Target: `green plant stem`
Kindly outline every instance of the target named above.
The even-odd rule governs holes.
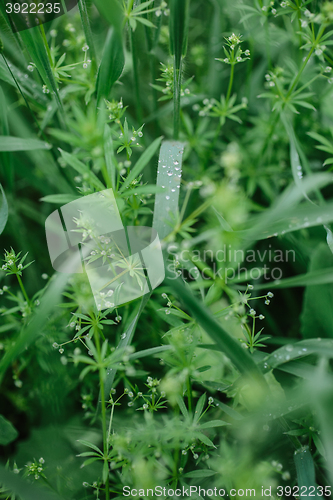
[[[106,404],[105,399],[104,376],[104,370],[101,366],[99,369],[100,397],[101,397],[101,406],[102,424],[103,442],[104,462],[108,460],[108,439],[106,419]],[[99,363],[102,363],[101,354],[101,348],[100,344],[99,331],[97,327],[94,328],[94,333],[97,352],[98,353]],[[110,500],[109,491],[109,475],[107,474],[105,485],[106,500]]]
[[[30,305],[30,300],[27,294],[24,286],[20,276],[17,274],[16,274],[20,287],[24,297],[27,302],[28,305]]]
[[[175,55],[174,62],[174,92],[173,96],[174,110],[174,140],[178,140],[179,136],[180,122],[180,106],[181,86],[181,79],[182,61],[180,61],[180,65],[177,69],[176,59]]]
[[[316,39],[310,51],[305,60],[298,73],[295,77],[290,87],[286,96],[286,100],[291,95],[293,90],[297,84],[300,79],[303,72],[315,48],[323,34],[326,26],[322,26],[320,29]]]
[[[135,93],[136,108],[136,112],[137,120],[140,125],[143,123],[143,117],[141,100],[140,91],[139,79],[138,66],[138,60],[136,47],[133,30],[129,27],[130,33],[130,42],[132,55],[133,73],[133,77]]]
[[[192,413],[192,392],[191,379],[189,375],[187,378],[186,384],[187,382],[187,393],[188,405],[188,409],[189,413]]]
[[[226,106],[227,106],[229,101],[232,89],[234,76],[234,68],[235,64],[233,62],[231,65],[231,69],[228,88],[226,99]]]

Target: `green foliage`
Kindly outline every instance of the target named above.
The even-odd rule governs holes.
[[[0,373],[2,404],[0,439],[7,465],[0,468],[0,497],[6,500],[124,498],[124,485],[134,489],[198,487],[235,490],[255,489],[259,499],[262,488],[272,487],[272,499],[286,497],[297,488],[306,488],[306,496],[328,497],[333,475],[332,327],[333,245],[332,235],[333,19],[331,2],[305,0],[274,2],[176,0],[79,0],[77,8],[47,24],[13,34],[1,3],[0,120],[0,230],[3,243],[0,270]],[[95,304],[87,274],[60,274],[51,268],[44,228],[46,217],[64,204],[112,188],[124,227],[151,227],[159,234],[165,269],[164,283],[142,297],[117,306],[123,283],[112,290],[99,289],[100,301]],[[119,261],[117,275],[129,275],[139,290],[147,277],[140,253],[124,256],[112,237],[101,235],[83,259],[85,266],[107,265],[110,255]],[[76,213],[76,233],[82,233],[84,251],[89,235],[89,222]],[[285,488],[281,497],[276,486]],[[76,268],[79,256],[71,261]]]

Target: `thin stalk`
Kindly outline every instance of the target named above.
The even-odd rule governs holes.
[[[26,300],[28,305],[30,305],[30,300],[28,296],[22,281],[20,276],[17,274],[16,274],[21,290],[25,299]]]
[[[231,70],[229,82],[227,94],[226,99],[226,105],[228,104],[230,97],[232,89],[234,76],[234,68],[235,64],[233,62],[231,65]]]
[[[129,27],[130,33],[130,42],[132,55],[133,73],[133,77],[135,93],[136,107],[136,114],[138,123],[141,124],[143,123],[143,118],[141,101],[139,81],[138,63],[137,53],[133,30]]]
[[[324,32],[326,26],[322,26],[312,47],[309,53],[295,78],[292,83],[290,87],[286,96],[286,98],[290,97],[290,95],[300,79],[303,72],[312,54],[315,49],[316,44],[318,43]]]
[[[174,140],[178,140],[179,136],[180,122],[180,106],[181,86],[181,79],[182,61],[180,61],[180,66],[178,69],[176,66],[176,56],[174,59],[174,91],[173,95],[174,111]]]
[[[189,375],[187,378],[186,384],[187,382],[187,393],[188,405],[188,409],[189,413],[192,413],[192,392],[191,379]]]
[[[104,378],[104,370],[101,366],[99,369],[100,397],[101,397],[101,406],[102,424],[103,446],[104,462],[108,460],[108,440],[106,418],[106,403],[105,399]],[[99,331],[97,327],[95,327],[94,332],[96,347],[98,355],[99,362],[102,363],[101,354],[101,348],[100,344]],[[110,500],[109,489],[109,475],[107,475],[105,485],[106,500]]]

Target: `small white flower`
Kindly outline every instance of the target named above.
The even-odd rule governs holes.
[[[62,348],[60,348],[59,351],[60,354],[63,354],[64,353],[64,349]]]
[[[241,57],[237,57],[236,61],[237,59],[237,62],[241,62],[242,60],[242,58]]]
[[[268,305],[270,304],[270,300],[266,299],[268,300],[265,300],[265,304]]]
[[[267,295],[269,298],[273,298],[273,296],[274,296],[272,292],[268,292]]]
[[[330,73],[332,71],[332,67],[328,66],[327,66],[324,71],[326,73]]]
[[[87,63],[83,63],[83,68],[86,69],[88,68],[88,64]]]
[[[23,265],[21,264],[18,265],[18,270],[21,270],[23,267]]]
[[[74,328],[76,324],[75,322],[71,322],[69,326],[72,328]]]
[[[272,8],[271,13],[274,15],[276,15],[277,11],[275,8]]]
[[[86,44],[82,47],[82,51],[87,52],[89,50],[89,46]]]
[[[308,22],[305,20],[301,20],[301,26],[302,28],[306,28],[308,26]]]
[[[229,63],[229,59],[227,58],[225,58],[224,61],[225,63]]]
[[[251,290],[254,288],[253,285],[248,285],[248,289]]]
[[[8,289],[8,287],[7,286],[3,286],[3,291],[7,291]]]
[[[209,397],[208,402],[209,404],[213,404],[214,402],[214,398],[213,397]]]
[[[27,68],[29,72],[33,72],[34,70],[34,66],[30,64],[27,66]]]
[[[244,53],[246,56],[250,56],[250,50],[247,49],[247,51],[246,49]]]
[[[45,273],[44,273],[41,275],[42,279],[46,280],[48,277],[49,276]]]
[[[52,346],[54,349],[58,349],[59,347],[58,343],[54,342],[52,345]]]
[[[265,318],[264,315],[260,314],[259,317],[260,320],[263,320]]]
[[[255,316],[256,314],[256,312],[252,307],[249,312],[249,313],[251,316]]]
[[[144,404],[143,407],[143,409],[148,409],[148,404]]]

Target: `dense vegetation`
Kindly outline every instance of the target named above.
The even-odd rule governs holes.
[[[15,16],[6,14],[6,2],[1,2],[0,111],[0,224],[2,259],[0,267],[1,342],[0,497],[6,499],[68,499],[151,498],[146,489],[165,486],[165,498],[177,498],[176,489],[192,487],[192,498],[231,496],[242,498],[246,489],[256,489],[256,498],[329,497],[333,474],[333,378],[331,360],[333,353],[333,237],[330,226],[333,220],[332,182],[333,148],[333,5],[332,1],[200,0],[79,0],[77,7],[47,23],[15,33]],[[142,293],[137,299],[120,301],[121,283],[95,301],[86,273],[66,274],[52,270],[45,234],[45,220],[60,206],[112,188],[124,227],[149,226],[156,230],[161,240],[166,274],[163,283],[147,292],[141,261],[131,257],[122,261],[123,270]],[[111,238],[94,236],[85,221],[76,221],[83,240],[95,245],[84,263],[103,265],[120,250]]]

